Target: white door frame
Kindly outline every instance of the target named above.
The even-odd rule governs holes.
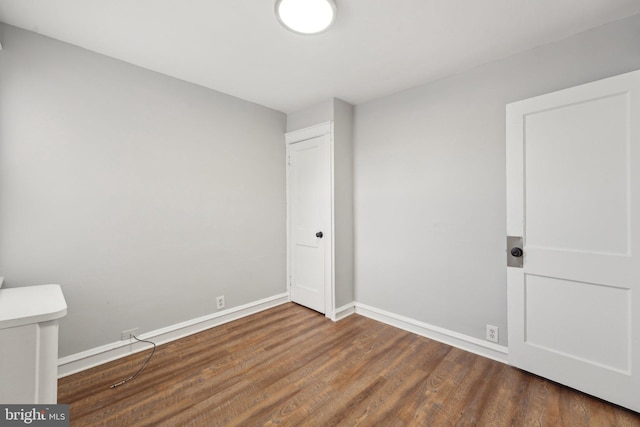
[[[325,244],[325,316],[336,321],[335,310],[334,287],[335,280],[334,257],[335,252],[334,243],[334,151],[333,123],[330,121],[298,130],[285,133],[286,153],[286,201],[287,205],[286,214],[287,249],[287,288],[289,295],[289,299],[291,302],[291,270],[292,240],[290,206],[290,170],[289,166],[290,146],[293,144],[321,136],[326,136],[329,142],[330,158],[330,169],[329,173],[331,182],[329,199],[331,216],[330,221],[330,232],[324,234]]]

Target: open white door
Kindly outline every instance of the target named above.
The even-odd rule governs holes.
[[[636,411],[640,411],[640,71],[637,71],[507,105],[507,235],[523,237],[523,268],[507,267],[508,293],[509,362],[515,366]]]
[[[288,244],[290,295],[292,301],[322,313],[331,312],[332,277],[332,208],[331,139],[330,126],[312,128],[308,130],[287,133],[288,191],[288,204],[289,240]]]

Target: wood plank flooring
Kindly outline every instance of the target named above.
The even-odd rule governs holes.
[[[404,331],[355,314],[335,324],[311,310],[289,303],[158,347],[156,354],[140,376],[116,389],[109,386],[133,374],[146,359],[148,352],[133,355],[59,380],[59,402],[70,404],[71,426],[402,426],[640,426],[640,414],[624,409],[505,365]]]

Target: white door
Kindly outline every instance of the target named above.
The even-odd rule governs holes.
[[[331,291],[332,264],[331,259],[332,223],[331,182],[331,158],[330,133],[304,140],[291,142],[292,134],[288,134],[288,174],[287,178],[289,203],[289,259],[290,293],[291,300],[322,313],[326,313],[329,306],[327,301]]]
[[[523,268],[508,267],[508,317],[509,361],[515,366],[631,409],[640,412],[640,71],[513,103],[507,106],[507,235],[523,237]]]

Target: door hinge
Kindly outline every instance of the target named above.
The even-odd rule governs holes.
[[[288,166],[291,166],[291,157],[289,154],[287,157],[287,162]]]

